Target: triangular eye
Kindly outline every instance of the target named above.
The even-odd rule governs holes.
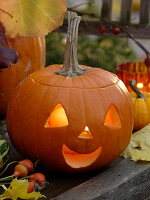
[[[106,115],[105,121],[104,124],[105,125],[116,127],[121,128],[121,122],[119,114],[115,106],[113,105],[111,105]]]
[[[91,139],[93,138],[92,134],[87,126],[86,126],[84,130],[82,132],[78,137],[78,138]]]
[[[66,113],[63,107],[59,102],[53,109],[44,126],[46,128],[59,127],[63,127],[68,125],[68,121]]]

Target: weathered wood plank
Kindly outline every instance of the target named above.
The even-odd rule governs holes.
[[[107,31],[106,35],[108,36],[112,36],[112,33],[109,25],[104,24],[98,20],[97,21],[91,20],[83,20],[85,21],[81,21],[79,29],[79,33],[81,34],[85,34],[102,35],[99,32],[99,27],[102,25],[106,25],[107,29]],[[127,26],[129,33],[133,34],[136,38],[149,39],[150,39],[150,25],[131,24],[130,24],[127,25]],[[63,26],[56,30],[56,31],[66,33],[67,31],[67,20],[65,20]],[[119,37],[122,37],[127,36],[123,33],[118,34]],[[116,26],[118,24],[120,24],[120,22],[116,22]]]
[[[122,0],[121,3],[121,16],[120,17],[121,23],[125,24],[129,22],[130,21],[131,11],[132,4],[132,0]]]
[[[150,0],[141,0],[140,13],[140,23],[143,24],[147,24],[149,21],[150,5]]]
[[[100,16],[101,18],[110,19],[111,19],[112,5],[112,0],[103,0],[102,3],[101,15]]]
[[[107,170],[100,174],[73,188],[51,199],[52,200],[137,200],[143,200],[150,196],[150,164],[146,163],[145,165],[142,163],[138,163],[131,161],[127,159],[122,159],[124,160],[121,160],[116,163],[112,163],[107,169]]]

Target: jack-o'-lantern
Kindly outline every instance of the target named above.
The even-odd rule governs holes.
[[[109,163],[114,159],[119,156],[129,143],[133,126],[133,107],[130,95],[123,83],[116,75],[101,69],[78,65],[77,56],[77,36],[80,19],[74,12],[69,15],[69,29],[67,37],[67,45],[64,60],[64,65],[52,65],[34,73],[19,86],[12,97],[9,107],[7,121],[9,134],[12,141],[18,151],[25,156],[35,160],[40,159],[42,164],[50,169],[68,172],[82,172],[97,169]]]
[[[18,62],[11,67],[5,69],[1,69],[0,74],[0,118],[4,118],[5,117],[9,99],[11,95],[16,87],[22,80],[35,71],[42,68],[45,64],[45,39],[42,37],[34,37],[36,38],[28,37],[19,37],[14,39],[8,38],[6,38],[7,40],[8,45],[10,49],[14,49],[18,52],[19,58]]]

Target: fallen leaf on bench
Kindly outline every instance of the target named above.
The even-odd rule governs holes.
[[[148,125],[138,131],[133,134],[132,135],[130,142],[128,146],[125,150],[121,155],[123,157],[128,158],[132,158],[130,159],[136,161],[140,160],[145,161],[150,161],[150,124],[148,124]]]
[[[29,182],[28,184],[28,180],[23,180],[13,179],[11,183],[10,184],[9,188],[6,188],[5,185],[1,186],[5,189],[5,191],[1,196],[0,194],[0,198],[1,200],[5,199],[9,199],[16,200],[19,198],[24,199],[28,200],[26,199],[37,199],[45,196],[39,193],[40,192],[35,192],[27,193]]]

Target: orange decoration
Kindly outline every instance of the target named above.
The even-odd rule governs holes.
[[[67,37],[67,45],[64,60],[64,65],[52,65],[34,73],[29,77],[20,85],[12,96],[8,111],[7,121],[9,134],[12,141],[18,151],[25,156],[34,160],[40,159],[42,164],[52,170],[56,170],[68,172],[83,172],[100,168],[114,160],[127,146],[130,140],[133,126],[133,107],[131,97],[122,81],[118,79],[116,75],[104,70],[97,68],[93,68],[85,66],[79,66],[77,59],[77,42],[78,26],[81,18],[74,13],[69,14],[69,31]]]
[[[15,39],[7,38],[7,40],[9,48],[14,49],[18,52],[19,56],[19,58],[18,62],[11,67],[6,69],[1,69],[0,76],[0,118],[4,118],[6,114],[7,107],[9,99],[14,90],[19,83],[29,75],[35,71],[39,69],[45,65],[45,38],[41,37],[29,38],[20,37]]]
[[[149,67],[146,66],[144,62],[134,63],[135,62],[129,62],[131,63],[127,63],[117,66],[116,71],[116,73],[118,76],[124,83],[129,91],[132,91],[130,87],[129,82],[131,80],[136,80],[136,86],[142,91],[146,92],[150,92],[150,71]]]
[[[146,92],[143,92],[136,87],[136,81],[134,80],[130,80],[130,86],[132,90],[131,95],[134,107],[134,131],[140,130],[142,128],[150,123],[150,93]]]

